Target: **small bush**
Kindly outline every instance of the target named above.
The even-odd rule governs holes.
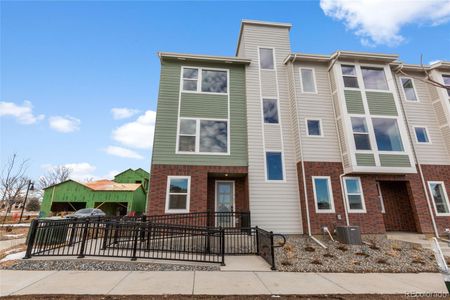
[[[327,258],[334,258],[335,256],[330,253],[325,253],[323,256]]]
[[[310,246],[306,246],[304,249],[305,251],[310,252],[315,252],[315,248]]]
[[[339,250],[340,250],[344,252],[348,251],[348,248],[346,246],[342,245],[341,245],[336,248]]]
[[[323,265],[321,261],[317,259],[315,259],[311,261],[311,264],[318,265]]]
[[[382,264],[389,265],[388,261],[385,259],[381,258],[376,261],[378,264]]]
[[[366,253],[362,252],[358,252],[354,254],[356,255],[366,257],[370,257],[370,255]]]
[[[414,259],[413,258],[412,263],[417,264],[425,265],[426,264],[423,260],[419,259]]]

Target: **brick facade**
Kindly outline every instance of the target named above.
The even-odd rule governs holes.
[[[154,164],[151,171],[150,190],[148,198],[148,215],[159,215],[165,213],[165,208],[167,184],[167,176],[191,176],[190,197],[190,212],[203,212],[209,210],[214,211],[215,191],[215,180],[234,180],[235,182],[236,211],[244,211],[249,209],[248,198],[247,167],[219,166],[201,166],[179,165],[170,165]]]
[[[394,221],[389,219],[390,215],[399,217],[395,226],[410,231],[414,230],[421,233],[433,233],[432,223],[421,180],[419,174],[394,175],[372,174],[355,175],[360,177],[362,185],[367,213],[349,213],[349,220],[351,225],[360,225],[362,233],[385,233],[387,229],[393,229]],[[342,163],[332,162],[305,162],[306,185],[308,196],[308,204],[312,234],[320,234],[322,226],[327,226],[332,230],[338,225],[345,225],[346,221],[340,181],[340,176],[343,172]],[[335,213],[316,213],[315,208],[313,186],[311,176],[330,176],[332,185]],[[425,181],[444,181],[448,192],[450,189],[450,166],[422,165]],[[302,166],[300,161],[297,165],[302,211],[306,211],[304,195],[302,172]],[[450,217],[435,217],[438,229],[441,233],[450,226]],[[381,205],[378,195],[376,182],[381,182],[383,196],[387,197],[385,205],[387,216],[381,212]],[[409,200],[410,206],[392,205],[390,201],[400,201],[407,204]],[[305,233],[307,229],[306,214],[302,214]],[[399,211],[392,212],[387,209],[399,209]],[[386,227],[385,217],[388,223]]]

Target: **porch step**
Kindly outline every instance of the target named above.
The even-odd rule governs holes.
[[[432,250],[432,240],[431,238],[427,238],[424,234],[410,233],[402,232],[390,232],[386,234],[388,239],[393,240],[405,241],[406,242],[417,244],[423,247],[423,248]],[[444,256],[450,257],[450,246],[448,243],[442,242],[440,241],[439,243]]]
[[[271,271],[271,267],[264,259],[257,255],[240,255],[238,256],[225,256],[225,266],[220,267],[221,271]]]

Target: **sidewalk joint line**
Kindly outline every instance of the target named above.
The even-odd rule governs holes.
[[[128,273],[117,282],[110,290],[105,293],[106,294],[110,294],[114,288],[115,288],[126,278],[130,275],[132,275],[130,274],[134,271],[128,271]]]
[[[318,275],[324,279],[332,283],[346,291],[347,291],[351,294],[355,294],[355,293],[336,282],[324,276],[320,273],[314,273]]]
[[[192,293],[193,296],[194,294],[195,286],[196,272],[194,269],[193,273],[194,271],[193,278]]]
[[[262,281],[263,280],[259,277],[257,272],[253,272],[257,278],[262,284],[271,295],[275,294],[269,289],[269,287]]]
[[[52,275],[57,273],[61,271],[56,270],[47,275],[21,288],[10,293],[9,295],[13,295],[18,292],[32,285],[49,277]]]

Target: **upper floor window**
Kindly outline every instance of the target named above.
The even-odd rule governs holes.
[[[436,211],[436,215],[441,216],[450,216],[450,205],[447,193],[445,189],[444,182],[436,181],[429,181],[428,183],[431,195],[432,195],[433,199],[434,206]]]
[[[388,87],[384,70],[383,68],[369,67],[361,67],[361,69],[364,85],[366,89],[381,90],[388,90]]]
[[[178,148],[178,152],[197,153],[228,153],[228,122],[224,120],[212,120],[190,119],[180,119],[179,125]]]
[[[418,101],[418,100],[414,86],[413,81],[411,78],[401,78],[401,82],[405,97],[406,100],[409,101]]]
[[[310,136],[322,136],[321,120],[317,119],[308,119],[306,120],[307,128],[307,135]]]
[[[344,180],[344,186],[347,204],[349,214],[350,213],[356,213],[360,212],[365,213],[366,211],[363,193],[360,178],[356,177],[345,177]]]
[[[274,69],[274,62],[273,49],[269,48],[261,48],[259,49],[260,63],[260,68],[263,69],[270,69],[270,70]]]
[[[351,117],[351,119],[352,127],[356,150],[371,150],[371,147],[369,135],[367,127],[366,120],[364,117]]]
[[[310,68],[300,68],[302,92],[305,93],[316,93],[316,87],[314,70]]]
[[[386,118],[372,118],[373,126],[378,149],[380,151],[404,151],[401,136],[396,119]]]
[[[166,203],[166,207],[165,209],[166,213],[172,213],[189,212],[190,185],[190,176],[168,176],[167,180]]]
[[[442,75],[444,83],[444,84],[447,88],[447,93],[450,98],[450,75]]]
[[[333,213],[334,209],[333,197],[330,177],[326,176],[313,176],[313,181],[314,193],[316,212]]]
[[[223,70],[217,70],[197,68],[183,68],[183,91],[195,92],[216,93],[227,93],[227,71]]]
[[[426,127],[414,127],[414,129],[416,137],[416,141],[419,143],[429,144],[430,142],[430,141],[427,129]]]
[[[355,66],[351,65],[341,65],[342,73],[343,77],[344,87],[349,88],[359,88],[357,76]]]
[[[282,153],[280,152],[266,152],[266,176],[267,180],[283,180],[284,176],[283,175],[283,164]]]
[[[263,105],[264,119],[264,123],[277,124],[279,123],[278,110],[277,99],[263,99]]]

